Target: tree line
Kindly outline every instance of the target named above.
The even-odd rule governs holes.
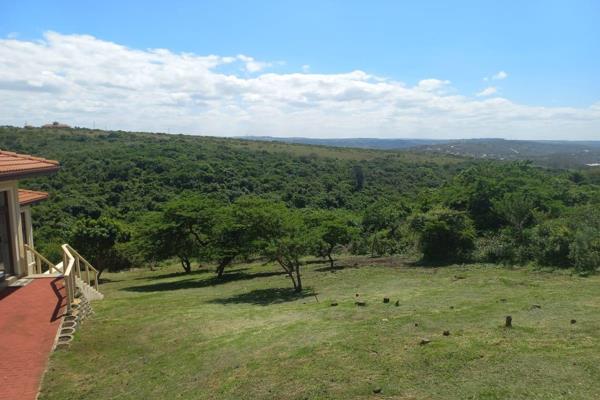
[[[205,195],[187,195],[167,201],[159,210],[146,213],[133,225],[120,244],[115,222],[104,218],[105,232],[114,232],[114,242],[106,248],[108,252],[121,245],[122,257],[137,264],[156,264],[164,260],[177,259],[185,272],[191,272],[195,263],[213,263],[217,276],[221,277],[232,263],[256,258],[277,263],[289,277],[296,291],[302,289],[301,269],[306,256],[320,257],[334,267],[336,253],[378,256],[400,254],[418,256],[422,262],[437,265],[471,261],[519,265],[531,263],[535,265],[575,269],[581,273],[589,273],[600,267],[600,210],[595,188],[575,184],[565,188],[565,182],[579,179],[575,176],[548,179],[546,171],[533,167],[527,163],[519,162],[510,164],[484,163],[465,169],[447,184],[410,203],[401,199],[378,200],[360,212],[336,209],[294,208],[282,202],[250,195],[228,202]],[[81,232],[74,232],[73,241],[84,248],[87,242],[95,244],[103,241]],[[79,226],[95,225],[99,220],[81,220]],[[110,259],[106,254],[97,259]]]
[[[62,170],[55,176],[31,179],[23,186],[50,192],[51,199],[33,207],[36,247],[52,259],[59,259],[60,243],[69,242],[103,270],[155,264],[166,259],[178,259],[185,271],[200,262],[214,264],[216,273],[222,275],[232,263],[257,258],[276,262],[302,286],[300,268],[306,256],[319,256],[331,264],[339,252],[374,256],[404,254],[434,264],[471,261],[512,264],[528,264],[593,271],[600,265],[600,169],[561,170],[543,169],[526,162],[484,162],[443,155],[332,148],[199,137],[74,129],[67,131],[0,127],[0,148],[60,160]]]

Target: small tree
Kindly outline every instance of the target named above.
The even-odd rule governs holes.
[[[218,221],[215,227],[212,242],[213,256],[217,261],[217,267],[216,271],[219,277],[223,275],[225,268],[231,264],[237,257],[248,257],[259,252],[263,243],[279,231],[280,221],[273,217],[284,213],[286,209],[284,204],[263,199],[253,196],[245,196],[238,199],[231,205],[220,209],[218,213]]]
[[[405,222],[410,210],[405,204],[400,201],[389,201],[379,201],[371,205],[365,210],[362,220],[362,226],[363,234],[368,245],[371,256],[387,254],[393,253],[398,251],[400,246],[402,224]]]
[[[302,216],[299,211],[293,210],[280,209],[272,211],[270,220],[271,228],[270,235],[263,243],[263,254],[269,259],[278,263],[290,278],[296,292],[301,292],[303,287],[301,276],[301,258],[309,253],[314,247],[314,238],[311,234],[311,230],[306,225]]]
[[[522,193],[507,193],[499,200],[493,201],[493,210],[502,217],[505,222],[513,229],[519,242],[523,242],[523,234],[526,227],[533,221],[535,205],[533,199]]]
[[[141,220],[135,236],[135,241],[146,260],[153,261],[164,260],[173,257],[177,257],[186,273],[191,272],[191,260],[196,257],[209,258],[211,249],[210,240],[215,221],[215,211],[218,210],[217,203],[207,198],[194,196],[186,198],[172,200],[165,205],[162,211],[148,213]]]
[[[331,268],[335,267],[332,255],[337,246],[341,246],[349,244],[358,234],[359,230],[349,214],[341,211],[336,211],[320,210],[309,213],[306,218],[307,224],[312,230],[312,236],[314,237],[315,245],[313,251],[315,256],[328,258]]]
[[[98,271],[98,278],[106,268],[114,270],[128,266],[127,262],[119,253],[116,247],[117,243],[126,239],[126,233],[119,223],[109,218],[102,217],[97,219],[86,218],[80,219],[74,224],[70,234],[70,242],[74,248],[87,258],[90,262]]]
[[[410,225],[412,230],[417,235],[418,245],[423,254],[423,258],[428,261],[446,262],[468,259],[474,247],[475,230],[472,222],[465,213],[445,208],[437,208],[422,214],[418,214],[412,218]]]

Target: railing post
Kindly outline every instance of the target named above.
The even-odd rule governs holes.
[[[88,263],[84,263],[85,266],[86,278],[88,286],[92,286],[90,284],[90,278],[89,274],[90,272]]]
[[[40,257],[37,256],[37,254],[33,254],[34,260],[35,258],[36,270],[36,274],[41,274],[42,272],[42,268],[41,261]]]
[[[63,250],[63,277],[65,285],[66,292],[67,298],[67,311],[70,315],[71,311],[72,299],[71,291],[71,288],[72,284],[70,280],[70,275],[64,274],[67,270],[68,264],[68,259],[67,252],[66,254],[64,247]]]
[[[76,257],[75,259],[75,263],[77,274],[77,276],[81,277],[80,261],[79,257]]]

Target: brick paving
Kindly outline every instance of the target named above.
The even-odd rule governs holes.
[[[0,292],[0,400],[32,400],[36,399],[43,374],[58,331],[65,308],[63,279],[59,278],[43,278],[35,279],[25,287],[8,288]]]

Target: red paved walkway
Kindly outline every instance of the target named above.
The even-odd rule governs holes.
[[[0,292],[0,400],[32,400],[36,398],[43,373],[57,333],[64,310],[64,293],[63,280],[59,278],[44,278],[35,280],[23,287],[6,289]]]

